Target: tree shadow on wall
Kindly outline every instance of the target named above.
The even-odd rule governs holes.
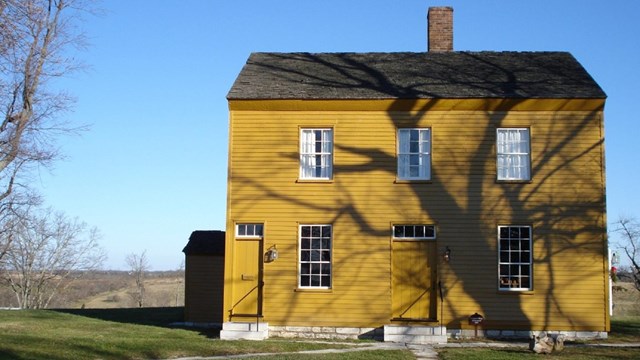
[[[600,109],[576,114],[555,113],[531,126],[548,127],[546,138],[534,133],[531,139],[531,183],[496,183],[495,147],[496,128],[528,121],[510,112],[529,99],[531,89],[546,86],[547,79],[526,79],[527,87],[520,87],[528,67],[542,66],[534,60],[514,67],[471,53],[460,53],[453,63],[444,55],[430,58],[430,77],[420,76],[400,87],[393,73],[384,72],[362,60],[357,54],[280,54],[282,66],[274,61],[256,65],[261,71],[268,72],[283,83],[304,82],[311,89],[321,89],[328,94],[341,94],[345,88],[356,97],[377,94],[379,99],[393,99],[386,113],[392,128],[432,127],[432,170],[430,183],[388,183],[398,194],[407,191],[419,204],[420,214],[407,214],[409,218],[432,218],[438,227],[437,247],[440,254],[448,245],[453,251],[451,262],[439,264],[439,277],[443,285],[445,325],[456,328],[465,323],[469,314],[478,311],[495,324],[513,322],[525,328],[534,322],[545,328],[553,326],[553,318],[574,310],[563,301],[567,296],[565,289],[575,289],[575,282],[589,284],[603,278],[597,267],[586,267],[577,278],[557,271],[571,268],[565,264],[568,260],[574,263],[603,261],[605,238],[603,178],[584,171],[588,167],[601,169],[603,138],[600,132]],[[390,237],[388,228],[371,222],[367,214],[373,208],[360,206],[347,175],[356,173],[361,182],[373,181],[382,171],[392,180],[396,174],[396,156],[383,147],[343,145],[337,129],[335,137],[334,177],[332,186],[338,196],[333,203],[319,204],[287,193],[279,188],[233,174],[233,184],[259,189],[264,196],[333,215],[333,223],[356,223],[361,239]],[[544,319],[530,319],[532,311],[521,295],[503,296],[495,303],[497,288],[497,227],[501,224],[529,224],[534,228],[533,253],[534,282],[546,285],[534,287],[536,298],[543,297]],[[473,98],[476,93],[485,98],[512,98],[495,109],[482,109],[464,114],[471,119],[465,122],[438,111],[437,104],[447,86],[462,89],[461,98]],[[366,262],[374,248],[335,258],[334,273],[337,279],[340,270],[354,271],[352,263]],[[370,144],[396,136],[395,132],[381,135],[363,127],[356,135]],[[397,209],[397,199],[390,199],[372,191],[369,196],[376,199],[375,205]],[[460,296],[472,297],[476,305],[454,306]],[[357,164],[340,162],[347,154],[360,158]],[[566,76],[563,68],[545,68],[552,75]],[[294,162],[298,159],[297,149],[282,155]],[[438,132],[453,123],[461,126],[453,132]],[[316,64],[311,73],[306,66],[295,66],[296,62]],[[577,327],[583,325],[577,317],[568,321]],[[468,68],[460,67],[460,61],[476,64]],[[468,139],[453,138],[456,130]],[[297,304],[288,304],[292,315]],[[340,302],[337,295],[329,301]],[[486,68],[479,75],[477,67]],[[561,192],[556,190],[561,187],[570,189]],[[422,102],[416,98],[434,99]]]

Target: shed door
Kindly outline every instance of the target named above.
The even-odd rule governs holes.
[[[231,316],[258,316],[262,314],[262,239],[243,239],[236,241],[233,271],[233,308]]]
[[[436,320],[437,291],[436,286],[436,245],[434,241],[394,241],[392,249],[392,319],[397,320],[414,320],[431,321]]]

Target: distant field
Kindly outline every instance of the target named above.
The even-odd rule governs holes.
[[[145,307],[155,307],[184,306],[184,284],[182,278],[168,277],[160,277],[150,279],[145,282],[145,290],[146,294]],[[137,306],[129,294],[135,290],[135,286],[132,282],[125,287],[118,289],[104,292],[85,298],[77,300],[71,307],[82,307],[83,304],[85,308],[123,308]]]
[[[75,281],[53,301],[50,308],[71,308],[104,309],[137,307],[130,293],[136,290],[133,278],[126,271],[101,271],[87,274],[82,279]],[[146,293],[145,307],[184,307],[184,271],[164,271],[162,272],[150,272],[145,283]],[[640,294],[630,282],[618,282],[613,284],[614,317],[640,317]],[[17,307],[15,298],[6,285],[0,284],[0,307]]]
[[[635,289],[633,283],[627,282],[618,282],[614,283],[613,292],[614,306],[613,311],[613,315],[619,317],[636,316],[640,316],[640,292]]]
[[[136,290],[133,278],[126,271],[101,271],[85,274],[81,278],[70,283],[68,287],[57,295],[49,308],[108,308],[129,308],[137,305],[130,294]],[[162,272],[150,272],[145,282],[145,307],[167,307],[184,306],[184,271],[164,271]],[[15,297],[6,285],[0,285],[0,307],[16,307],[17,303]]]

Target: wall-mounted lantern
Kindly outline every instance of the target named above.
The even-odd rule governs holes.
[[[445,262],[449,262],[451,258],[451,249],[447,246],[443,255],[444,260]]]
[[[276,247],[276,245],[272,245],[265,253],[264,256],[264,262],[269,263],[275,261],[278,257],[278,251]]]

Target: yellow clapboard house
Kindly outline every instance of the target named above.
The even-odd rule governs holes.
[[[429,28],[429,52],[419,53],[252,53],[228,94],[229,110],[229,162],[223,322],[222,338],[263,338],[270,335],[319,337],[372,337],[395,341],[443,342],[448,335],[479,331],[486,336],[527,335],[534,331],[566,331],[568,335],[604,337],[609,330],[603,115],[606,95],[574,57],[564,52],[452,52],[451,25]],[[430,24],[436,16],[452,23],[451,8],[431,8]],[[477,313],[483,317],[478,325],[472,324],[469,317]]]

